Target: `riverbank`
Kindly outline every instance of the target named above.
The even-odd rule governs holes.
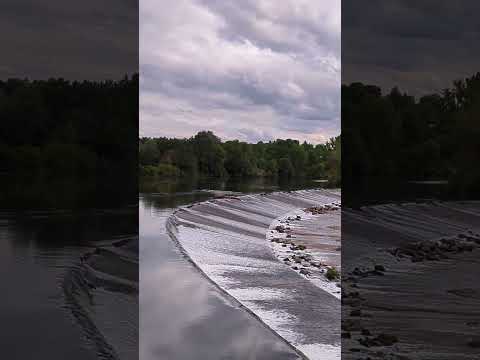
[[[373,359],[442,359],[457,360],[472,359],[477,356],[480,343],[480,288],[477,275],[480,268],[480,202],[434,202],[430,201],[366,206],[356,210],[342,209],[342,223],[344,274],[342,281],[342,359],[357,359],[361,356]]]
[[[303,209],[330,204],[339,200],[340,196],[338,192],[323,190],[300,190],[300,191],[238,196],[227,196],[180,208],[168,220],[167,227],[171,237],[175,239],[192,262],[225,293],[232,297],[306,357],[313,359],[338,359],[340,355],[340,301],[336,297],[316,286],[309,280],[301,276],[277,259],[266,236],[271,223],[276,219],[296,209]]]
[[[273,221],[270,225],[266,235],[277,258],[293,270],[323,290],[340,299],[341,249],[340,218],[340,201],[316,207],[297,209]]]

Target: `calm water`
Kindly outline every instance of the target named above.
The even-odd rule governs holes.
[[[113,179],[81,182],[64,180],[58,181],[39,179],[15,179],[2,177],[0,183],[0,314],[3,331],[0,340],[3,357],[10,359],[76,359],[83,360],[105,358],[92,338],[91,330],[80,324],[64,293],[65,285],[69,273],[78,268],[81,256],[91,251],[99,244],[138,234],[138,193],[135,186]],[[231,306],[178,252],[164,231],[163,225],[166,218],[177,206],[206,199],[212,195],[202,189],[234,190],[255,192],[289,188],[306,185],[279,184],[260,182],[228,182],[209,181],[199,184],[150,183],[147,192],[156,193],[140,197],[141,267],[141,353],[143,359],[296,359],[295,353],[273,334],[243,311]]]
[[[266,359],[297,359],[298,355],[278,337],[249,314],[233,305],[202,275],[184,258],[166,233],[165,222],[176,207],[208,199],[213,194],[203,191],[189,191],[188,186],[183,187],[177,184],[156,184],[155,193],[141,193],[139,202],[140,240],[140,359],[145,360],[163,359],[180,360],[203,359]],[[206,183],[204,188],[215,188],[219,190],[242,190],[232,185],[217,186]],[[182,191],[169,193],[158,190],[173,189]],[[254,189],[262,190],[258,183]]]
[[[126,205],[117,199],[110,201],[99,193],[91,194],[96,189],[95,184],[75,184],[67,182],[61,184],[9,181],[1,182],[0,205],[0,305],[0,318],[3,330],[0,339],[3,359],[73,359],[86,360],[99,358],[98,349],[87,330],[79,324],[66,298],[64,291],[69,272],[78,267],[81,255],[92,250],[97,243],[137,234],[137,209]]]
[[[229,191],[247,193],[254,193],[285,190],[283,191],[302,189],[325,187],[330,185],[326,183],[320,183],[313,180],[303,179],[278,180],[266,178],[252,178],[248,179],[238,178],[221,179],[217,178],[189,179],[181,179],[181,181],[169,180],[160,181],[155,179],[147,178],[141,178],[139,184],[141,193],[170,195],[174,194],[176,196],[165,196],[164,200],[173,207],[179,196],[191,197],[189,198],[194,201],[196,197],[191,194],[202,190],[206,190]]]

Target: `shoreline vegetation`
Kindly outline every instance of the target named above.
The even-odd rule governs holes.
[[[1,174],[32,174],[36,176],[84,178],[106,174],[119,174],[122,181],[128,178],[130,182],[137,176],[138,98],[138,73],[116,81],[69,81],[61,78],[44,80],[12,79],[0,82],[0,169]]]
[[[142,178],[168,178],[173,179],[186,178],[236,178],[240,179],[253,178],[273,178],[281,180],[288,180],[300,178],[317,179],[324,179],[333,185],[339,185],[341,181],[341,153],[340,136],[330,139],[327,143],[315,145],[290,139],[265,142],[251,143],[241,142],[237,140],[222,142],[212,131],[201,131],[193,137],[187,139],[165,138],[152,138],[144,137],[139,139],[139,173]]]
[[[466,79],[455,81],[452,87],[435,94],[425,95],[417,99],[413,96],[403,93],[396,87],[386,94],[382,94],[380,87],[358,83],[342,86],[342,137],[347,145],[343,150],[342,157],[346,164],[343,175],[343,193],[359,195],[374,194],[376,190],[370,179],[381,178],[387,184],[412,182],[428,184],[433,182],[446,186],[442,191],[446,196],[457,198],[477,198],[480,193],[480,167],[475,166],[480,149],[480,72]],[[396,187],[388,192],[390,196],[397,192]],[[351,202],[347,195],[345,206]]]

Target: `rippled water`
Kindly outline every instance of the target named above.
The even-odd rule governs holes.
[[[46,358],[51,359],[97,359],[95,347],[86,336],[84,329],[78,324],[64,296],[64,282],[66,274],[79,263],[80,255],[93,248],[95,242],[114,238],[119,235],[118,230],[107,224],[112,221],[112,225],[118,221],[115,216],[97,218],[97,216],[76,216],[72,214],[48,210],[29,213],[9,212],[0,214],[0,289],[2,296],[0,302],[0,317],[3,329],[0,341],[3,355],[10,359]]]
[[[249,314],[225,297],[202,275],[183,256],[166,233],[165,224],[175,208],[170,208],[164,203],[172,203],[172,199],[166,202],[162,195],[149,195],[143,194],[140,199],[140,354],[141,360],[166,359],[213,359],[298,359],[299,357],[287,344]],[[178,205],[204,198],[209,195],[204,194],[199,197],[192,194],[177,197],[174,202]]]
[[[95,190],[96,184],[74,184],[67,182],[56,184],[45,182],[34,182],[2,178],[0,186],[0,276],[0,319],[2,328],[0,343],[3,359],[76,359],[81,360],[111,358],[99,345],[103,335],[95,328],[79,320],[80,309],[73,306],[71,294],[66,293],[72,279],[71,274],[79,268],[81,256],[93,250],[97,245],[136,234],[137,224],[137,213],[135,208],[122,205],[123,200],[120,196],[104,197],[104,192]],[[94,298],[99,306],[102,302]],[[92,196],[92,188],[97,192]],[[115,297],[113,293],[109,298]],[[132,310],[137,313],[137,308]]]
[[[170,233],[199,268],[226,292],[255,314],[266,324],[299,350],[311,359],[340,359],[340,300],[333,293],[301,276],[298,272],[283,263],[274,253],[266,236],[270,224],[278,218],[294,210],[327,204],[338,201],[340,194],[317,189],[224,197],[181,208],[169,220],[167,226]],[[310,222],[312,233],[319,232],[307,241],[310,247],[314,244],[321,245],[323,236],[330,241],[334,241],[338,238],[340,214],[337,210],[334,218],[321,215],[316,220],[319,225],[335,225],[336,230],[322,232]],[[333,283],[333,288],[338,292],[338,288]],[[298,221],[306,225],[307,221]]]
[[[363,207],[359,209],[344,209],[342,213],[342,233],[344,248],[342,255],[344,270],[348,275],[342,283],[345,302],[342,307],[344,331],[348,331],[349,336],[343,339],[343,349],[342,358],[351,359],[365,358],[378,359],[477,359],[479,352],[475,342],[480,339],[479,313],[480,305],[480,289],[478,278],[480,267],[480,203],[472,201],[458,201],[454,202],[431,201],[421,202],[388,203]],[[380,347],[365,346],[367,339],[380,334],[394,335],[395,343]],[[381,265],[385,271],[379,274],[371,271],[375,265]]]

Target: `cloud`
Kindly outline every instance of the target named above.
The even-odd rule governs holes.
[[[61,77],[74,80],[90,80],[121,79],[126,73],[131,74],[138,71],[138,3],[134,0],[85,0],[80,2],[57,0],[44,1],[26,0],[3,0],[0,16],[0,42],[2,46],[2,67],[0,67],[0,79],[12,77],[39,79],[46,79],[50,77]]]
[[[479,1],[467,0],[459,2],[443,0],[439,1],[429,0],[420,1],[403,0],[358,2],[354,0],[344,0],[342,4],[343,17],[342,30],[342,82],[347,83],[354,81],[361,81],[372,84],[376,84],[387,90],[398,84],[401,89],[417,95],[438,91],[451,86],[453,80],[469,76],[478,71],[478,61],[480,57],[480,49],[477,44],[480,33],[480,24],[477,19],[480,8]]]
[[[287,137],[316,142],[321,142],[340,132],[340,4],[338,0],[319,3],[314,1],[263,1],[178,0],[165,7],[153,0],[143,0],[140,5],[140,134],[146,136],[190,136],[200,130],[209,129],[224,139],[238,138],[247,141],[267,140]]]

